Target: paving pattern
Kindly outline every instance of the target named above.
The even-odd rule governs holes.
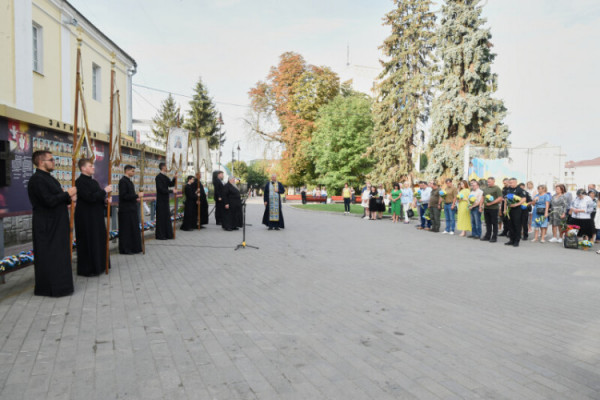
[[[566,250],[555,244],[524,243],[518,248],[415,230],[414,225],[393,224],[389,221],[365,221],[355,217],[285,208],[286,230],[269,232],[260,223],[262,207],[249,205],[247,242],[261,249],[232,250],[241,240],[241,232],[225,232],[213,225],[199,232],[178,232],[176,241],[148,241],[146,256],[113,255],[110,275],[93,278],[76,277],[74,296],[54,299],[33,296],[33,268],[10,274],[0,289],[0,399],[417,399],[600,399],[600,256],[582,251]]]

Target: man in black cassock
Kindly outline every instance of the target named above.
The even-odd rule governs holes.
[[[280,195],[284,192],[284,187],[279,181],[278,183],[276,174],[271,174],[271,181],[266,184],[264,191],[264,198],[265,210],[262,223],[267,226],[269,230],[278,230],[284,228],[284,221],[282,212],[281,199]]]
[[[198,182],[197,183],[199,187],[200,211],[200,218],[201,222],[200,222],[202,226],[208,224],[209,220],[209,216],[207,196],[203,185],[200,179],[201,176],[199,172],[197,175]]]
[[[175,186],[175,181],[177,176],[177,172],[172,180],[167,177],[167,169],[166,164],[163,162],[159,164],[160,173],[155,177],[156,187],[156,217],[155,236],[157,240],[162,240],[173,239],[173,229],[170,217],[170,194],[174,191],[170,188]]]
[[[223,217],[224,211],[223,194],[223,190],[224,186],[222,181],[223,179],[223,171],[213,171],[213,184],[215,207],[215,217],[217,225],[221,225]]]
[[[225,231],[237,230],[243,226],[243,222],[241,198],[241,194],[235,183],[235,178],[229,176],[228,183],[224,185],[223,192],[223,202],[225,211],[223,217],[223,222],[222,226]]]
[[[185,196],[183,222],[180,229],[186,231],[191,231],[198,228],[198,214],[199,192],[197,183],[194,176],[189,175],[187,178],[184,190]]]
[[[50,151],[35,151],[32,156],[36,171],[28,182],[28,196],[33,208],[33,215],[32,219],[35,283],[34,295],[58,297],[72,294],[74,290],[70,248],[70,227],[68,205],[76,199],[77,188],[73,187],[64,191],[58,181],[50,175],[54,168],[54,157]]]
[[[119,182],[119,203],[118,216],[119,238],[119,254],[137,254],[142,252],[142,246],[140,224],[138,205],[140,201],[140,196],[136,194],[134,184],[131,180],[135,174],[135,167],[127,164],[124,168],[124,175]]]
[[[106,204],[111,202],[107,195],[112,192],[111,186],[106,186],[103,190],[92,176],[96,170],[90,159],[83,158],[78,161],[78,166],[81,173],[75,182],[78,195],[78,199],[75,210],[75,232],[77,247],[77,274],[83,276],[96,276],[105,271],[106,263],[106,240],[105,209]]]

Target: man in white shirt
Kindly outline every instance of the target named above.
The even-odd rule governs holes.
[[[419,181],[419,187],[413,201],[413,207],[416,207],[418,204],[421,224],[416,229],[422,229],[429,230],[431,227],[431,221],[425,218],[425,213],[428,207],[432,189],[423,181]]]

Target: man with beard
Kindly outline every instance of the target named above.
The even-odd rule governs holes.
[[[228,231],[235,230],[243,226],[242,205],[240,192],[235,183],[235,177],[229,177],[228,183],[224,185],[223,192],[223,200],[225,212],[224,213],[222,226],[224,230]]]
[[[34,295],[58,297],[72,294],[74,290],[71,261],[70,227],[68,209],[67,205],[76,200],[77,188],[73,187],[63,191],[59,182],[49,174],[54,170],[54,159],[52,153],[48,151],[42,150],[33,153],[32,158],[36,171],[28,182],[28,196],[33,208],[32,220],[35,282]]]
[[[135,174],[135,167],[127,164],[124,168],[124,175],[119,182],[119,201],[118,216],[119,238],[119,254],[137,254],[142,252],[142,246],[140,224],[138,209],[138,204],[141,200],[138,194],[136,194],[134,184],[131,180]]]
[[[81,173],[75,182],[78,195],[78,199],[75,210],[75,230],[77,245],[77,274],[81,276],[97,276],[105,270],[107,260],[106,241],[105,209],[107,202],[110,206],[110,197],[106,198],[112,191],[112,186],[106,186],[103,190],[96,180],[92,178],[96,168],[90,159],[83,158],[78,161],[78,166]]]
[[[215,219],[217,225],[221,225],[223,217],[224,210],[223,195],[223,171],[213,171],[213,184],[215,207]]]
[[[278,182],[276,174],[272,174],[270,182],[267,183],[264,189],[264,200],[265,210],[262,223],[267,226],[269,230],[279,230],[285,227],[282,211],[281,200],[280,196],[285,190],[282,184]]]
[[[174,187],[177,176],[177,171],[171,180],[167,175],[167,168],[165,163],[161,162],[159,165],[160,173],[155,177],[156,187],[156,215],[155,236],[157,240],[164,240],[173,239],[173,227],[171,222],[170,207],[170,193],[174,192],[170,187]]]

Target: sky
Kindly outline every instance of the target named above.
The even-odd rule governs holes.
[[[251,135],[244,122],[248,111],[248,90],[266,77],[271,66],[276,65],[281,54],[288,51],[298,52],[309,64],[329,66],[344,80],[352,79],[355,89],[369,93],[379,70],[380,46],[390,30],[381,24],[383,15],[393,8],[392,0],[116,0],[70,0],[71,4],[137,61],[138,70],[133,80],[133,119],[151,119],[168,94],[134,85],[142,85],[171,92],[184,111],[187,107],[194,85],[200,77],[223,116],[227,141],[223,148],[223,160],[231,160],[231,149],[240,146],[240,158],[247,161],[273,155],[262,142]],[[492,34],[493,51],[498,54],[491,70],[499,75],[499,88],[495,96],[505,101],[508,112],[505,122],[511,131],[510,141],[514,147],[534,147],[545,143],[560,146],[567,160],[579,160],[600,157],[600,117],[598,95],[600,91],[600,54],[597,42],[600,38],[600,0],[484,0],[484,15]],[[440,10],[439,0],[433,10]]]

